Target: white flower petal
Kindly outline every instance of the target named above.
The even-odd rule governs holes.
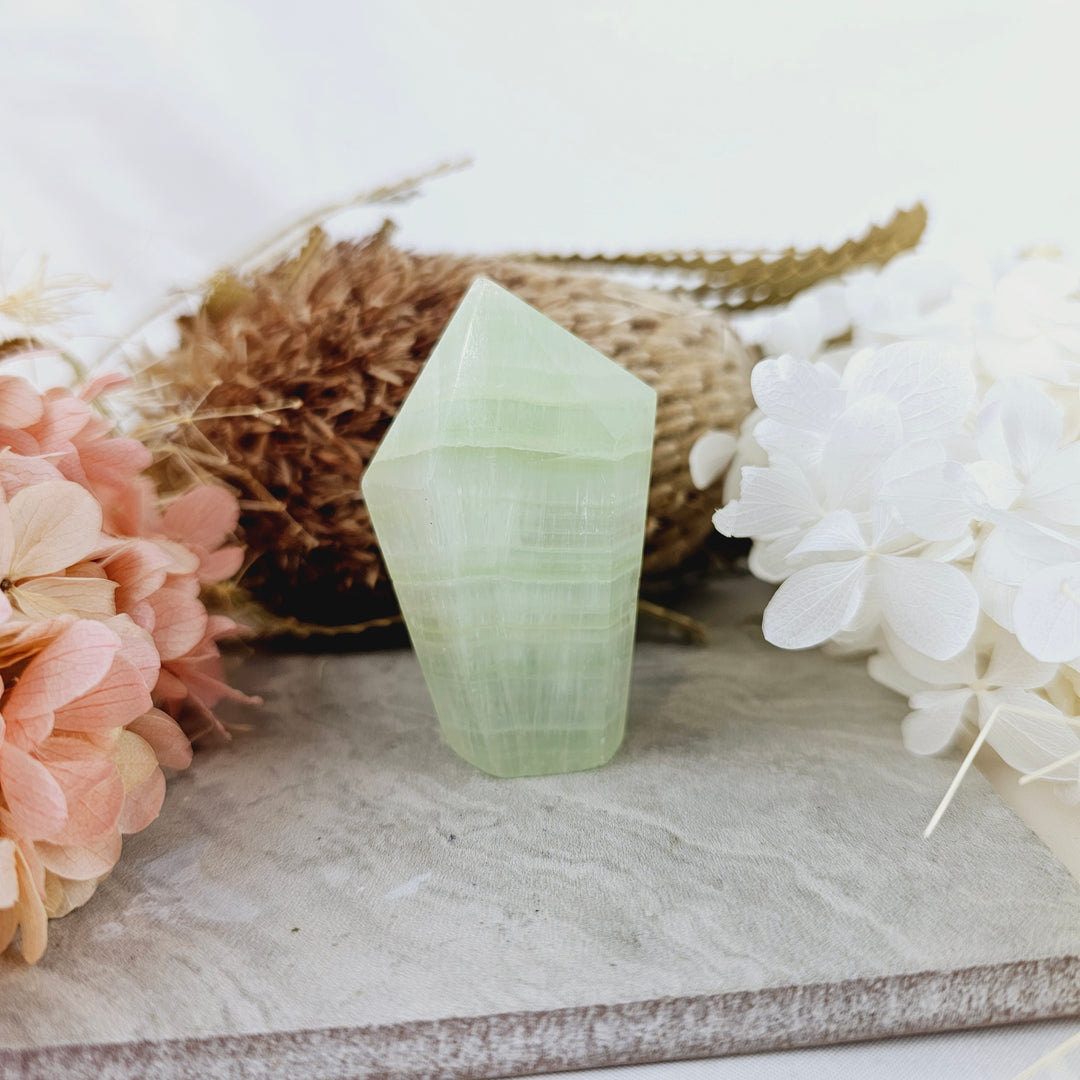
[[[914,558],[882,556],[878,559],[877,587],[880,597],[884,621],[900,640],[933,659],[946,660],[957,655],[970,641],[975,629],[979,610],[978,599],[970,578],[955,566]]]
[[[1043,687],[1054,678],[1058,670],[1058,664],[1039,661],[1026,651],[1014,635],[999,631],[994,643],[989,664],[983,680],[985,684],[992,686],[1029,690]]]
[[[790,553],[792,558],[807,554],[818,553],[863,553],[867,545],[858,521],[854,514],[847,510],[838,510],[825,515],[820,521],[809,529]]]
[[[972,696],[971,691],[965,688],[959,690],[926,692],[916,695],[911,702],[914,708],[903,721],[902,734],[905,747],[911,752],[922,755],[932,755],[942,752],[952,744],[962,724],[965,709]]]
[[[737,448],[736,438],[729,432],[711,430],[702,434],[692,446],[689,455],[689,469],[692,483],[700,490],[704,490],[718,481],[733,459]]]
[[[916,650],[890,633],[886,633],[886,639],[897,664],[913,678],[922,683],[924,689],[953,689],[972,685],[978,677],[975,643],[970,641],[958,654],[947,660],[934,659]],[[906,692],[909,696],[917,691],[913,689]]]
[[[1024,507],[1050,521],[1071,525],[1080,525],[1080,441],[1067,446],[1047,458],[1034,473],[1024,491]]]
[[[895,403],[901,416],[905,437],[912,439],[945,437],[959,430],[967,417],[975,389],[971,351],[943,343],[916,341],[887,345],[868,354],[857,354],[844,374],[843,382],[849,393],[849,401],[871,395],[883,395]]]
[[[781,457],[803,465],[817,460],[820,455],[820,447],[827,435],[827,430],[813,431],[787,424],[764,417],[754,429],[754,438],[765,453],[767,460],[775,464]]]
[[[850,561],[818,564],[799,571],[782,584],[765,610],[762,625],[765,639],[782,648],[797,649],[820,645],[852,620],[864,595],[863,559]]]
[[[892,649],[888,645],[884,645],[868,660],[867,667],[868,673],[874,680],[906,698],[919,691],[931,687],[906,669],[896,657]]]
[[[1013,617],[1013,608],[1019,587],[1001,583],[987,573],[980,559],[981,550],[976,555],[972,568],[972,580],[976,589],[982,611],[994,622],[1006,630],[1015,633],[1015,623]]]
[[[763,330],[762,341],[763,350],[767,355],[792,354],[796,357],[810,359],[821,349],[826,339],[822,314],[818,304],[806,294],[800,294],[782,311],[770,318]]]
[[[881,484],[886,485],[895,480],[945,462],[948,458],[943,443],[937,440],[924,440],[914,442],[908,441],[882,465],[880,473]]]
[[[748,565],[752,574],[760,580],[773,584],[779,584],[791,576],[795,569],[788,560],[789,553],[799,538],[799,533],[793,533],[785,537],[770,541],[766,540],[755,541],[748,558]]]
[[[1024,491],[1024,483],[1011,468],[990,460],[979,460],[968,464],[965,470],[978,487],[989,506],[998,509],[1009,509]]]
[[[713,522],[718,531],[727,536],[778,537],[795,530],[802,530],[822,516],[822,510],[803,472],[791,463],[782,462],[766,468],[748,466],[744,468],[740,490],[740,498],[724,507],[714,515]]]
[[[851,319],[846,298],[847,288],[838,282],[828,282],[812,288],[802,295],[812,296],[818,306],[822,333],[826,340],[838,339],[851,329]]]
[[[976,557],[976,563],[985,575],[1002,584],[1019,586],[1037,572],[1049,566],[1080,560],[1080,546],[1046,535],[1019,519],[1007,518],[1004,522],[993,527],[984,538]]]
[[[976,420],[976,442],[981,456],[1011,470],[1026,481],[1048,457],[1058,450],[1063,428],[1063,416],[1061,408],[1031,380],[1026,378],[1009,378],[1000,381],[988,391]]]
[[[844,396],[839,385],[839,379],[831,369],[789,356],[764,359],[754,367],[751,376],[751,384],[756,404],[768,418],[784,424],[812,431],[825,431],[844,406]]]
[[[939,541],[950,540],[963,535],[969,529],[981,495],[980,489],[958,462],[946,461],[922,469],[886,483],[881,490],[880,497],[890,503],[907,527],[924,539]]]
[[[896,405],[882,395],[862,399],[849,406],[837,420],[822,450],[821,469],[828,505],[834,508],[843,506],[860,508],[868,502],[876,471],[901,443],[902,425]]]
[[[1013,610],[1017,636],[1021,645],[1036,659],[1051,662],[1068,662],[1080,657],[1080,561],[1045,568],[1034,574],[1021,585]]]
[[[41,619],[53,618],[65,614],[73,614],[81,618],[104,619],[116,615],[114,596],[117,586],[115,582],[100,578],[58,577],[46,576],[27,580],[14,587],[9,594],[18,609],[30,618]]]
[[[1022,773],[1033,772],[1080,750],[1080,736],[1065,722],[1066,718],[1049,702],[1029,691],[1017,690],[1001,690],[979,695],[980,725],[984,727],[997,710],[987,741],[1008,764]],[[1076,779],[1078,767],[1075,762],[1050,778]]]

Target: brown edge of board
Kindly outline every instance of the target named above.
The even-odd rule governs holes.
[[[392,1024],[102,1044],[75,1044],[24,1050],[0,1049],[0,1076],[14,1080],[189,1080],[304,1078],[308,1080],[490,1080],[541,1073],[792,1049],[1080,1015],[1080,957],[1061,957],[958,969],[729,993]]]

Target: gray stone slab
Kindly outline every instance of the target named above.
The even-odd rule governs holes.
[[[503,1076],[540,1070],[707,1055],[1080,1013],[1080,888],[980,777],[972,774],[934,837],[920,835],[956,764],[910,757],[898,740],[904,703],[869,680],[860,664],[774,650],[762,642],[758,619],[768,591],[746,578],[712,583],[696,604],[713,629],[709,647],[646,640],[637,646],[628,739],[611,764],[591,773],[500,781],[477,772],[444,747],[413,655],[406,651],[327,656],[255,656],[238,673],[238,681],[267,698],[251,732],[173,780],[160,821],[127,843],[119,866],[89,905],[51,926],[49,953],[37,968],[0,958],[0,1076],[269,1076]]]

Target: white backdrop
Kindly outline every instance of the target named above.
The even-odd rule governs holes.
[[[197,0],[183,4],[146,0],[0,0],[0,239],[7,262],[22,252],[48,252],[56,269],[78,271],[115,284],[103,310],[109,328],[177,282],[192,282],[306,208],[466,153],[476,158],[473,170],[431,186],[425,200],[397,211],[405,241],[426,248],[503,250],[788,243],[836,239],[918,196],[931,204],[937,234],[1007,249],[1043,239],[1080,249],[1076,104],[1080,97],[1080,68],[1074,60],[1080,16],[1073,0],[941,0],[808,2],[771,0],[548,0],[544,4],[487,0],[311,0]]]
[[[1080,12],[1074,0],[940,0],[807,2],[770,0],[455,1],[201,0],[180,4],[141,0],[0,0],[0,266],[9,271],[21,256],[48,254],[56,271],[83,273],[114,284],[83,324],[93,334],[115,332],[175,284],[191,284],[305,210],[451,157],[476,156],[472,170],[431,185],[424,200],[394,210],[406,242],[429,250],[606,249],[810,243],[835,240],[919,197],[929,202],[934,240],[973,242],[1002,253],[1043,240],[1080,252],[1077,35]],[[682,1076],[962,1076],[962,1062],[974,1063],[971,1077],[1006,1077],[1067,1031],[1059,1025],[1009,1034],[970,1036],[683,1068]]]

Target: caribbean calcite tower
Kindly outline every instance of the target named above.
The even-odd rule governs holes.
[[[625,725],[657,395],[650,387],[500,287],[481,278],[469,289],[369,465],[362,483],[364,497],[447,743],[467,761],[499,777],[587,770],[608,761],[621,743]]]

